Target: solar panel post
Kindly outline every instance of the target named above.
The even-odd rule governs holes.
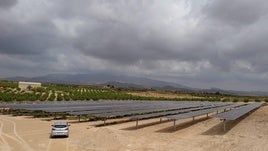
[[[104,121],[104,125],[106,125],[106,118],[104,118],[103,121]]]
[[[225,133],[226,130],[226,120],[224,118],[223,123],[223,129]]]
[[[81,120],[81,115],[78,115],[79,123]]]
[[[173,120],[173,129],[175,132],[176,128],[176,120]]]
[[[160,118],[160,124],[162,122],[162,118]]]
[[[208,112],[207,114],[207,119],[208,117]]]
[[[218,115],[218,111],[217,109],[217,113]]]
[[[138,118],[136,121],[136,127],[138,127]]]

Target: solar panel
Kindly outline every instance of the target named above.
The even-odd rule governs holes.
[[[171,112],[169,113],[175,112],[177,112],[173,110],[175,110],[186,109],[196,107],[202,107],[202,106],[195,104],[197,105],[182,105],[170,108],[165,107],[163,108],[154,108],[150,109],[136,110],[131,110],[123,112],[118,112],[106,113],[94,114],[94,116],[101,118],[110,118],[120,116],[126,116],[135,115],[140,116],[144,118],[147,117],[147,118],[155,116],[162,114],[165,115],[169,115],[163,112]],[[225,105],[219,105],[207,104],[206,108],[211,108],[219,106],[224,106],[229,104],[227,103],[223,104]],[[150,115],[145,115],[147,114],[152,114]],[[203,107],[205,107],[204,105]]]
[[[245,106],[232,110],[230,110],[230,111],[215,115],[213,117],[226,120],[234,120],[238,118],[255,109],[258,108],[264,104],[259,102],[257,103],[251,103]]]
[[[243,105],[244,104],[234,104],[232,105],[222,106],[208,109],[196,111],[186,113],[180,114],[169,116],[165,117],[168,119],[173,120],[185,119],[186,118],[194,117],[210,113],[217,111],[222,110],[229,108],[232,108]]]
[[[128,119],[133,120],[140,120],[145,119],[158,117],[170,115],[185,113],[187,112],[200,110],[205,109],[211,108],[211,106],[205,106],[203,107],[198,106],[194,107],[185,109],[179,109],[171,111],[167,111],[154,113],[139,115],[133,116]]]
[[[201,105],[195,104],[197,105],[191,104],[193,105],[180,104],[174,105],[170,105],[162,106],[164,105],[156,106],[152,104],[154,106],[146,106],[134,108],[129,107],[124,109],[118,110],[120,109],[115,108],[114,110],[109,111],[95,112],[90,111],[74,112],[69,112],[70,114],[79,115],[88,114],[92,114],[96,116],[97,117],[106,118],[120,116],[124,116],[136,114],[141,114],[153,112],[165,111],[170,110],[174,110],[186,108],[197,107]]]
[[[142,104],[145,102],[141,101],[125,101],[127,102],[121,101],[86,101],[88,102],[83,101],[79,101],[77,102],[60,103],[58,102],[54,103],[54,102],[45,103],[31,104],[14,104],[0,105],[0,108],[20,109],[33,110],[41,110],[49,112],[63,112],[68,111],[91,110],[95,110],[100,108],[103,109],[121,106],[136,104]]]
[[[148,103],[148,102],[145,104],[139,104],[137,101],[137,104],[130,105],[126,106],[115,106],[108,108],[103,108],[103,112],[116,112],[121,111],[136,110],[151,109],[164,108],[168,108],[172,107],[174,108],[179,105],[182,106],[180,105],[182,104],[177,102],[177,105],[174,105],[169,102],[167,102],[164,104],[160,104],[156,102],[154,102]],[[91,112],[91,111],[95,112],[92,110],[88,110],[90,114]],[[80,112],[84,114],[88,112],[86,111],[84,112]],[[100,111],[102,110],[101,108]],[[75,110],[74,112],[76,112]]]
[[[35,110],[39,110],[47,112],[51,112],[55,113],[60,112],[66,112],[73,115],[83,115],[92,114],[97,117],[104,118],[110,118],[115,117],[122,116],[140,115],[141,117],[139,118],[148,118],[156,116],[163,116],[171,114],[175,114],[178,112],[175,110],[179,110],[197,107],[209,107],[207,106],[216,107],[222,105],[226,105],[231,103],[217,102],[212,102],[190,101],[130,101],[132,100],[126,101],[119,101],[109,100],[107,101],[79,101],[57,102],[44,102],[33,104],[12,104],[0,105],[0,108],[4,107],[5,108],[18,109]],[[139,114],[148,114],[151,113],[151,115],[141,115]]]

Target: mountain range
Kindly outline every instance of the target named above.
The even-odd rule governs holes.
[[[43,76],[31,77],[12,77],[4,78],[5,80],[22,81],[43,82],[49,83],[68,84],[90,85],[114,85],[115,87],[132,88],[130,87],[137,88],[163,88],[168,86],[172,88],[181,89],[190,89],[192,88],[186,86],[175,83],[156,80],[141,77],[127,76],[110,74],[102,73],[96,73],[92,74],[51,74]]]
[[[49,83],[66,84],[89,85],[96,85],[100,86],[111,85],[118,88],[139,88],[139,89],[143,88],[148,89],[152,88],[154,89],[175,90],[191,92],[203,92],[214,93],[219,92],[223,94],[246,95],[263,96],[267,96],[268,92],[254,91],[244,91],[224,90],[216,88],[206,89],[198,89],[175,83],[151,79],[149,78],[129,76],[122,75],[118,75],[103,73],[93,73],[91,74],[49,74],[44,76],[28,77],[7,77],[2,80],[23,81],[42,82]]]

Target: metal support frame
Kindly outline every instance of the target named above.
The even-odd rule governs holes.
[[[136,127],[138,127],[138,122],[139,120],[137,118],[136,123]]]
[[[207,119],[208,117],[208,112],[207,114]]]
[[[162,122],[162,118],[160,118],[160,124]]]
[[[193,120],[192,120],[194,123],[195,118],[193,115]]]

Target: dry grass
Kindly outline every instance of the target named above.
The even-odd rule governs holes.
[[[183,93],[179,93],[159,91],[145,91],[143,92],[129,92],[127,93],[133,95],[137,96],[150,97],[162,98],[160,97],[165,98],[171,99],[180,98],[188,98],[199,99],[204,97],[194,96],[190,94]]]

